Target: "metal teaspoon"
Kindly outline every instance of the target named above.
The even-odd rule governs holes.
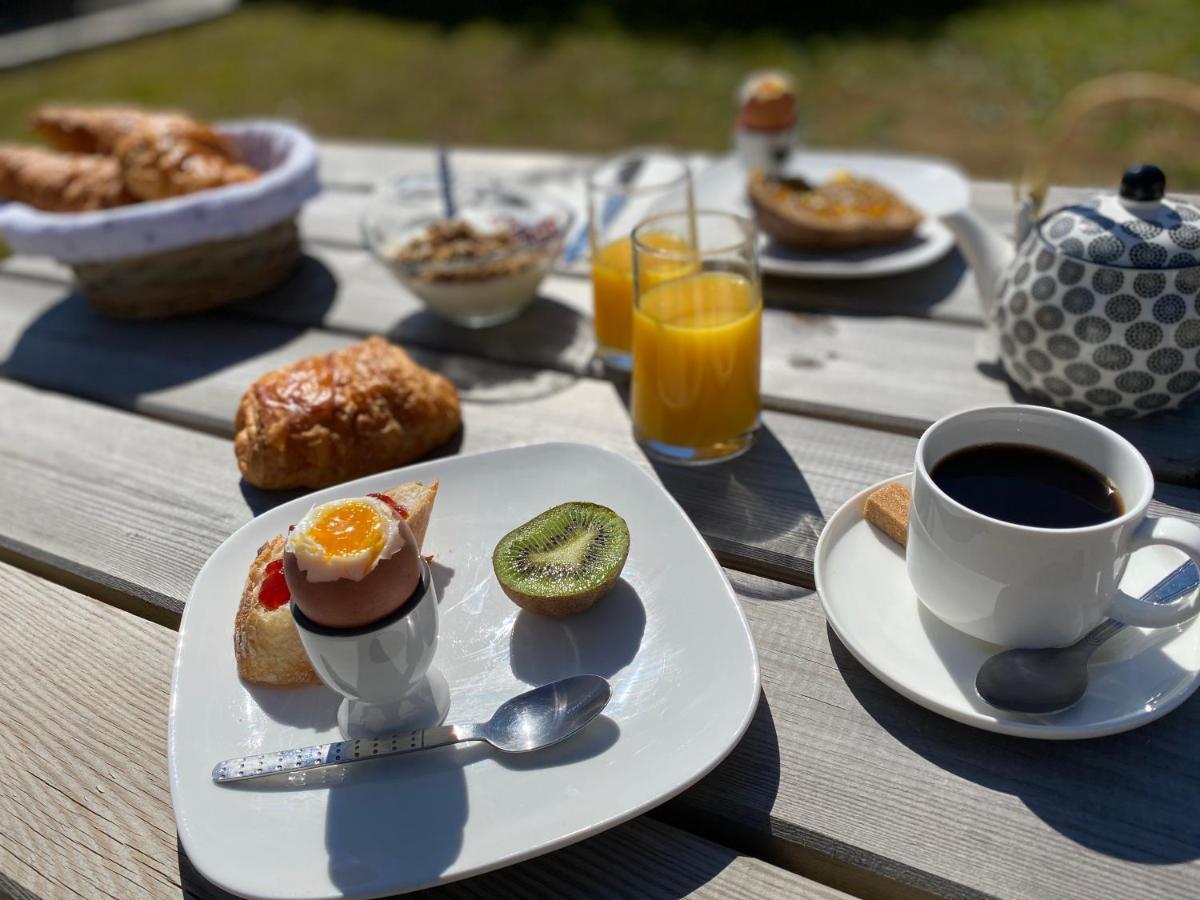
[[[469,741],[484,741],[503,752],[520,753],[541,749],[566,739],[582,729],[598,716],[611,698],[611,687],[605,678],[595,675],[577,675],[539,687],[511,698],[499,707],[488,722],[476,724],[446,725],[372,739],[350,740],[226,760],[217,764],[211,773],[214,782],[224,783],[346,764]]]
[[[1071,706],[1082,698],[1088,686],[1088,661],[1100,645],[1123,630],[1127,625],[1107,618],[1074,644],[1060,648],[1006,650],[987,659],[978,672],[975,684],[978,695],[996,709],[1035,714],[1058,712]],[[1147,592],[1142,599],[1147,602],[1168,603],[1200,586],[1200,574],[1192,562],[1188,560]]]

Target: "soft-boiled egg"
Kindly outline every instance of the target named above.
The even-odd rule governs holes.
[[[379,620],[404,605],[419,587],[421,574],[417,544],[408,524],[381,501],[370,496],[320,504],[311,509],[290,533],[285,547],[283,572],[294,603],[312,621],[334,628],[354,628]]]
[[[313,507],[289,535],[287,549],[295,554],[298,566],[310,582],[324,582],[342,579],[361,581],[381,559],[389,558],[400,546],[398,520],[385,504],[375,498],[363,497],[329,502]]]

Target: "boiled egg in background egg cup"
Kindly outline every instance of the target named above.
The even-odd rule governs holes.
[[[328,502],[313,507],[289,534],[285,549],[283,572],[292,596],[291,611],[303,646],[321,682],[343,697],[336,720],[346,739],[368,738],[436,726],[443,721],[449,706],[449,689],[443,674],[432,665],[438,641],[438,595],[429,566],[418,552],[415,539],[405,520],[383,502],[370,496]]]

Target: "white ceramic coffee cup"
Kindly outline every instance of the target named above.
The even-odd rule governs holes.
[[[1117,589],[1131,552],[1147,544],[1164,544],[1181,550],[1200,566],[1200,528],[1181,519],[1146,515],[1155,484],[1148,463],[1128,441],[1096,422],[1065,412],[1036,406],[1012,405],[971,409],[947,416],[932,425],[918,442],[913,481],[913,497],[906,555],[908,576],[921,602],[940,620],[976,638],[1004,646],[1036,648],[1071,645],[1107,616],[1133,626],[1164,627],[1180,623],[1200,610],[1196,595],[1163,605],[1148,604]],[[1125,513],[1105,523],[1076,528],[1052,529],[1018,525],[984,516],[952,499],[933,482],[930,473],[945,456],[968,447],[1000,443],[1020,444],[1055,451],[1086,464],[1112,481],[1123,499]]]

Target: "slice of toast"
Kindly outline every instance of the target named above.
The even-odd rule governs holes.
[[[799,250],[839,250],[899,242],[911,237],[922,220],[921,214],[888,188],[870,179],[841,174],[820,185],[810,185],[802,179],[770,177],[760,170],[751,174],[748,190],[756,221],[761,230],[780,244]]]
[[[320,683],[302,646],[288,603],[271,610],[257,601],[267,565],[282,556],[286,537],[281,534],[262,545],[251,565],[235,619],[234,650],[240,677],[247,682],[276,685],[306,685]],[[424,540],[439,484],[435,483],[407,482],[384,492],[408,512],[407,521],[420,549]]]

